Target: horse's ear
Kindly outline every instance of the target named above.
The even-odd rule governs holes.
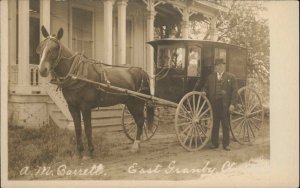
[[[57,34],[57,37],[55,37],[59,40],[62,38],[63,34],[63,30],[64,29],[60,28]]]
[[[44,26],[42,26],[41,29],[41,31],[44,37],[46,38],[50,35],[49,34]]]

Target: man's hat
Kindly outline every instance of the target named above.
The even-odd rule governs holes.
[[[222,59],[215,59],[215,65],[221,64],[225,64],[225,61]]]

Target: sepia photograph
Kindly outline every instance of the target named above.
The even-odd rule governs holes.
[[[299,169],[290,168],[298,159],[299,122],[298,111],[299,63],[299,32],[298,1],[247,1],[197,0],[0,0],[1,33],[1,187],[51,187],[65,186],[144,187],[183,186],[187,187],[212,186],[222,187],[257,186],[281,186],[296,187],[299,180]],[[291,173],[284,179],[284,172],[276,169],[284,169]],[[273,177],[282,177],[272,182]]]

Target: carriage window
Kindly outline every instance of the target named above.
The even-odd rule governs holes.
[[[157,68],[167,68],[184,69],[185,61],[185,48],[181,47],[175,47],[171,48],[160,48],[159,52],[159,56]]]
[[[223,59],[224,61],[225,63],[226,61],[226,49],[219,48],[215,48],[215,59]]]
[[[187,76],[196,77],[196,76],[200,76],[201,72],[201,48],[197,47],[191,47],[193,48],[189,48],[188,63]]]

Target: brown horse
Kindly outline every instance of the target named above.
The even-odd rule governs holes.
[[[89,59],[80,54],[76,54],[61,44],[60,40],[63,35],[63,29],[61,28],[56,35],[50,35],[42,25],[41,31],[45,39],[41,42],[37,48],[37,51],[40,55],[39,71],[41,76],[45,77],[51,74],[55,81],[55,82],[62,90],[63,95],[68,105],[68,107],[73,119],[75,128],[78,154],[81,159],[84,149],[82,141],[81,118],[81,113],[83,118],[85,132],[87,139],[90,158],[92,157],[94,148],[92,141],[91,110],[96,107],[104,107],[119,104],[123,104],[127,106],[137,125],[137,132],[135,141],[133,144],[131,151],[138,151],[139,148],[140,138],[143,131],[143,125],[145,120],[144,113],[144,105],[147,105],[147,114],[146,123],[151,128],[154,115],[154,108],[141,99],[105,89],[83,81],[73,79],[72,75],[82,76],[90,80],[105,83],[109,83],[114,86],[120,87],[126,89],[140,92],[146,94],[150,94],[149,79],[148,75],[140,68],[134,67],[116,67],[108,68],[96,62],[95,60]]]

